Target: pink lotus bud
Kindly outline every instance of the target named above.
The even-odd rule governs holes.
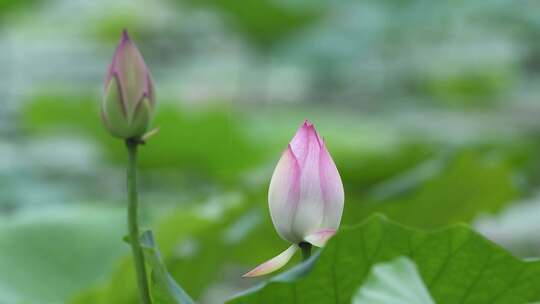
[[[320,247],[335,233],[340,223],[344,202],[344,191],[339,173],[323,141],[318,135],[313,125],[306,120],[296,134],[281,157],[273,174],[269,190],[269,205],[271,217],[278,234],[293,245],[283,253],[259,266],[245,275],[250,277],[266,274],[276,270],[286,264],[298,247],[298,243],[305,242]]]
[[[119,44],[114,55],[107,74],[105,82],[104,98],[102,104],[102,117],[105,125],[111,135],[121,138],[140,138],[147,130],[151,120],[155,103],[154,86],[148,69],[142,56],[135,45],[130,39],[126,30],[124,30]]]

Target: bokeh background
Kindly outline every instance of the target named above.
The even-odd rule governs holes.
[[[259,281],[239,278],[246,271],[289,246],[274,233],[267,208],[266,191],[274,165],[298,126],[307,118],[314,122],[325,140],[341,172],[347,194],[343,225],[353,225],[377,211],[400,223],[431,230],[461,222],[469,223],[479,232],[521,257],[537,257],[540,253],[540,2],[532,0],[405,0],[224,0],[32,0],[0,0],[0,303],[74,303],[138,303],[128,247],[122,240],[126,230],[124,175],[126,156],[122,142],[109,137],[100,123],[99,108],[104,75],[123,28],[127,28],[146,59],[155,79],[159,106],[154,124],[162,130],[141,149],[140,172],[142,226],[153,229],[170,273],[200,303],[219,303]]]

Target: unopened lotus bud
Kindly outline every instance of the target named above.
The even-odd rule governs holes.
[[[147,131],[153,116],[155,102],[154,87],[150,73],[141,54],[135,45],[130,39],[126,30],[124,30],[119,44],[114,55],[107,74],[105,82],[104,95],[102,103],[102,116],[105,126],[110,133],[115,137],[126,139],[131,138],[139,138],[144,135]]]
[[[310,122],[305,121],[289,144],[275,168],[270,184],[268,199],[271,219],[279,235],[292,244],[286,251],[259,266],[245,275],[249,277],[263,275],[281,268],[291,258],[301,242],[306,242],[319,247],[323,246],[330,237],[334,235],[340,223],[344,204],[344,191],[339,173],[324,143]]]

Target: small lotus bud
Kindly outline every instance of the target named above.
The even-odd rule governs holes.
[[[260,265],[245,275],[249,277],[267,274],[280,268],[287,263],[297,249],[299,243],[304,242],[320,247],[335,233],[340,224],[344,203],[344,191],[339,173],[324,143],[310,122],[305,121],[289,144],[275,168],[270,184],[268,197],[270,213],[273,223],[279,235],[293,245],[276,257]]]
[[[142,56],[136,46],[130,39],[126,30],[124,30],[119,44],[114,55],[107,74],[105,82],[104,94],[101,113],[105,126],[110,133],[115,137],[126,139],[131,138],[140,138],[148,129],[153,113],[155,102],[154,88],[151,76]]]

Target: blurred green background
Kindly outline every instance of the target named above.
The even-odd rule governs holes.
[[[342,175],[347,196],[342,225],[356,224],[377,211],[397,221],[415,227],[431,229],[463,221],[519,256],[535,257],[540,254],[540,35],[540,2],[532,0],[461,1],[317,0],[117,0],[0,0],[0,93],[0,304],[35,303],[138,303],[128,246],[121,241],[126,229],[124,181],[125,150],[121,141],[110,138],[100,123],[99,110],[104,75],[123,28],[128,29],[154,75],[159,106],[154,124],[162,130],[141,149],[140,182],[143,226],[154,230],[170,274],[200,303],[219,303],[259,281],[239,278],[246,271],[289,246],[275,234],[267,209],[266,191],[274,165],[302,120],[311,119],[324,137]]]

